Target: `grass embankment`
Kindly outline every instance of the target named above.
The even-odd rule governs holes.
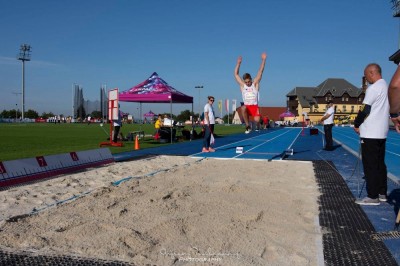
[[[109,124],[105,124],[102,128],[99,123],[85,124],[67,124],[35,123],[0,123],[0,161],[4,161],[41,156],[93,149],[99,148],[100,142],[107,142],[108,134],[110,128]],[[154,135],[154,125],[150,124],[138,125],[140,124],[124,124],[121,130],[125,137],[130,131],[143,130],[146,135]],[[244,127],[239,125],[216,125],[215,132],[220,136],[243,132]],[[141,149],[163,145],[172,145],[169,143],[163,144],[155,141],[149,136],[139,141]],[[124,141],[124,147],[110,147],[111,153],[117,153],[127,151],[132,151],[134,146],[134,141]],[[202,128],[198,127],[195,129],[199,134]],[[191,130],[188,125],[186,129]],[[181,139],[178,141],[187,141]]]

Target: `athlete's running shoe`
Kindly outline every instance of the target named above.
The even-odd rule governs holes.
[[[250,126],[247,126],[246,129],[245,134],[247,134],[251,132]]]

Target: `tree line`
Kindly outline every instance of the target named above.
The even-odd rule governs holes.
[[[57,115],[51,112],[43,112],[40,116],[37,111],[30,109],[26,111],[25,110],[24,117],[27,118],[32,119],[41,118],[46,119],[51,118],[56,116]],[[195,118],[199,117],[200,114],[192,112],[193,111],[187,110],[183,110],[180,114],[176,115],[172,115],[172,119],[179,121],[183,121],[190,120],[191,115]],[[22,117],[22,112],[18,109],[12,109],[10,110],[4,110],[0,113],[0,117],[13,119],[14,118],[18,119],[18,118]],[[101,118],[102,114],[100,111],[94,111],[89,115],[93,118]],[[221,119],[223,119],[225,123],[227,123],[228,117],[228,115],[226,115]],[[171,115],[168,113],[162,113],[163,117],[165,115]],[[232,119],[234,114],[230,114],[230,119]],[[64,114],[60,114],[61,117],[64,117]],[[82,118],[86,117],[86,113],[84,112],[85,113],[83,117]]]

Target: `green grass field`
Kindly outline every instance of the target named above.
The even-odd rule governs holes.
[[[109,132],[110,128],[109,124],[104,124],[103,128],[98,123],[86,124],[67,124],[33,123],[0,123],[0,161],[4,161],[41,156],[93,149],[99,148],[100,142],[107,142],[108,136],[106,132]],[[154,125],[150,124],[138,125],[140,124],[124,124],[121,130],[125,137],[129,131],[143,130],[147,135],[154,135]],[[215,133],[221,136],[242,132],[244,131],[244,127],[240,125],[216,125]],[[139,142],[141,149],[163,145],[174,145],[169,143],[162,144],[154,140],[149,136]],[[133,150],[134,145],[134,141],[124,141],[124,147],[110,147],[111,153],[116,153]],[[200,134],[201,128],[198,127],[194,129]],[[185,127],[190,130],[189,126]],[[180,139],[179,141],[185,141]]]

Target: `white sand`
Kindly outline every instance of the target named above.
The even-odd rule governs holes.
[[[40,254],[62,254],[111,260],[121,260],[137,264],[174,265],[191,264],[198,265],[317,265],[317,240],[322,239],[315,221],[318,214],[318,191],[313,170],[312,163],[288,161],[271,161],[196,159],[185,157],[160,156],[152,159],[119,163],[0,192],[0,248],[22,251],[33,251]],[[55,203],[89,191],[93,191],[82,197],[56,206]],[[29,213],[34,209],[41,210],[38,214],[19,219],[8,218]],[[130,176],[137,177],[115,186],[110,183]]]

